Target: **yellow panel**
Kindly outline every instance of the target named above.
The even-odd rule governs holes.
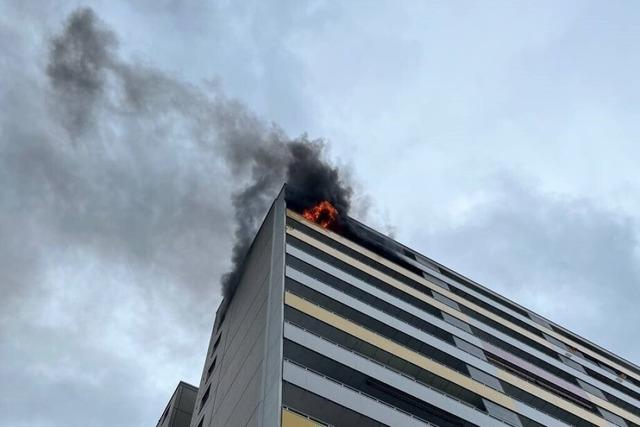
[[[484,309],[455,294],[432,283],[426,279],[388,260],[337,234],[316,225],[291,210],[287,210],[287,215],[293,219],[352,249],[357,251],[381,264],[394,270],[446,296],[451,299],[476,311],[553,350],[557,351],[555,347],[544,339],[506,320],[490,311]],[[603,357],[589,349],[559,334],[555,331],[535,323],[534,327],[583,352],[609,365],[630,376],[640,380],[640,376],[610,359]],[[338,258],[370,273],[368,266],[339,252],[320,242],[294,229],[288,228],[287,232],[293,236],[302,240],[326,252],[339,254]],[[365,265],[367,269],[360,267]],[[377,277],[379,274],[371,274]]]
[[[466,376],[417,353],[329,311],[287,291],[285,295],[285,303],[307,314],[369,343],[398,357],[463,387],[498,404],[515,411],[517,406],[512,398]],[[502,371],[499,377],[549,402],[599,426],[607,427],[608,423],[603,419],[542,389],[524,381],[517,377]]]
[[[291,230],[289,234],[304,241],[333,256],[379,279],[396,288],[401,290],[405,293],[423,301],[467,323],[470,321],[467,315],[431,297],[426,294],[395,279],[381,273],[367,265],[348,257],[340,252],[309,237],[296,230]]]
[[[384,281],[388,284],[429,304],[436,307],[445,312],[468,323],[468,316],[453,308],[393,278],[383,275],[365,264],[356,265],[356,260],[342,260]],[[532,393],[536,395],[542,393],[547,395],[546,400],[555,404],[559,401],[566,402],[555,395],[546,391],[527,382],[523,382],[519,377],[497,368],[502,379],[512,384],[529,391],[533,388]],[[590,400],[595,404],[635,423],[640,424],[640,417],[596,396],[588,395]],[[343,254],[328,246],[324,245],[320,249],[329,254],[338,257]],[[291,234],[304,240],[311,244],[316,244],[309,237],[294,230]],[[563,407],[559,403],[557,406]]]
[[[467,315],[401,282],[374,269],[368,265],[352,258],[335,249],[304,234],[297,230],[288,230],[288,233],[353,266],[416,298],[421,300],[463,321],[468,323],[469,319]],[[435,285],[429,287],[450,297],[494,320],[552,349],[554,348],[550,343],[542,338],[503,319],[495,314],[473,304],[450,292]],[[596,396],[588,394],[589,400],[595,404],[635,423],[640,424],[640,417]],[[516,384],[506,378],[520,379],[505,371],[500,374],[509,382]],[[417,276],[411,279],[421,279]],[[425,283],[432,283],[422,279]]]
[[[514,402],[511,398],[465,376],[392,341],[316,305],[289,292],[285,292],[285,300],[286,304],[322,321],[399,357],[451,381],[484,396],[497,403],[511,409],[515,409]]]
[[[325,425],[316,422],[296,413],[283,408],[282,413],[282,427],[314,427],[323,426]]]

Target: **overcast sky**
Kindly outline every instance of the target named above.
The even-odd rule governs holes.
[[[236,181],[248,180],[248,171],[235,166],[219,148],[230,120],[259,129],[275,122],[287,135],[326,139],[329,158],[350,174],[357,190],[356,216],[413,248],[637,363],[640,359],[637,327],[640,323],[640,177],[637,166],[640,155],[640,3],[635,1],[373,2],[172,1],[98,2],[0,0],[0,292],[0,426],[153,426],[179,379],[198,385],[215,310],[220,300],[220,275],[228,269],[233,227],[230,199]],[[85,5],[94,11],[85,48],[98,47],[80,97],[70,92],[63,64],[54,61],[56,42],[69,44],[69,16]]]

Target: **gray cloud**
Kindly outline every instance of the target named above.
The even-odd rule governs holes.
[[[633,342],[637,294],[635,240],[638,185],[635,163],[638,135],[636,98],[638,62],[633,54],[638,7],[621,3],[615,8],[584,2],[468,9],[450,5],[424,4],[403,8],[391,3],[372,8],[353,3],[342,6],[263,3],[260,7],[182,2],[93,3],[96,11],[125,39],[118,40],[98,18],[80,19],[104,47],[102,57],[79,56],[83,43],[68,46],[72,31],[60,32],[63,17],[74,2],[4,2],[0,19],[0,76],[0,184],[0,342],[0,394],[0,426],[140,425],[155,421],[178,377],[197,382],[216,303],[219,278],[228,266],[233,227],[232,192],[251,180],[252,165],[239,162],[242,152],[225,149],[224,140],[234,139],[250,156],[258,141],[281,139],[284,132],[265,123],[222,92],[218,83],[193,84],[174,78],[174,74],[196,81],[218,73],[228,91],[292,130],[307,129],[341,142],[332,153],[357,160],[358,175],[366,177],[366,187],[386,209],[379,221],[394,225],[400,238],[430,255],[636,361],[640,352]],[[47,73],[51,33],[64,45],[58,68],[90,72],[92,79],[77,81],[51,76],[61,82],[53,86]],[[518,177],[496,190],[484,180],[497,169],[517,169],[560,195],[521,185]],[[83,82],[92,89],[75,99],[68,96]],[[565,301],[576,301],[578,309],[568,310]]]
[[[323,145],[304,136],[291,140],[278,126],[266,124],[239,102],[229,98],[216,86],[185,83],[157,69],[124,59],[120,54],[116,35],[87,7],[72,12],[61,31],[42,50],[46,64],[30,73],[15,73],[3,95],[4,109],[0,155],[0,227],[6,237],[0,241],[3,306],[21,306],[21,316],[3,310],[1,336],[11,344],[3,349],[3,376],[25,385],[2,407],[7,426],[23,422],[33,425],[141,425],[140,419],[117,420],[119,405],[133,413],[132,395],[119,393],[130,381],[136,390],[152,389],[154,373],[139,367],[152,357],[140,353],[163,354],[153,368],[161,369],[191,360],[189,367],[177,371],[192,372],[202,363],[195,348],[205,347],[207,330],[221,291],[220,276],[228,267],[232,233],[235,229],[234,264],[241,258],[271,201],[288,175],[294,185],[297,179],[286,170],[303,152],[309,165],[335,173],[335,169],[321,160]],[[88,420],[72,412],[71,406],[53,398],[40,412],[25,411],[26,394],[39,400],[57,390],[99,411]],[[30,335],[25,345],[18,345],[20,334]],[[5,383],[2,395],[12,395],[9,384]],[[5,64],[16,71],[22,64]],[[88,396],[101,402],[91,405]]]
[[[614,349],[631,360],[636,360],[640,350],[640,343],[629,338],[635,336],[640,317],[635,307],[640,298],[640,260],[638,256],[638,225],[634,218],[598,206],[586,199],[544,193],[534,187],[528,186],[512,176],[507,175],[485,187],[491,195],[468,210],[458,225],[431,233],[422,233],[414,237],[414,242],[429,242],[424,252],[478,281],[608,349]]]

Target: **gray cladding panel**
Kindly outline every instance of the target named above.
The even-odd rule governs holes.
[[[285,336],[289,339],[354,369],[414,396],[419,399],[429,403],[461,418],[473,421],[480,426],[494,427],[504,425],[497,420],[469,406],[451,398],[432,388],[419,383],[386,368],[381,365],[342,348],[334,345],[310,333],[290,324],[285,324]],[[337,395],[330,398],[340,404],[351,408],[350,404],[343,401],[343,395]],[[364,413],[366,415],[381,422],[385,421],[370,414]],[[304,385],[296,384],[304,388]]]
[[[396,410],[389,406],[384,404],[377,400],[340,385],[330,380],[289,362],[284,362],[283,379],[299,387],[325,398],[382,423],[392,426],[419,426],[423,427],[428,424],[420,420],[402,412]]]
[[[286,209],[282,193],[278,201],[274,205],[274,229],[272,241],[272,254],[268,290],[268,307],[266,325],[265,353],[264,357],[265,363],[263,374],[262,403],[262,427],[279,427],[281,423],[282,389],[282,365],[283,343],[284,294],[285,236]]]
[[[279,197],[270,210],[256,237],[243,266],[244,271],[234,296],[230,301],[223,322],[219,319],[223,313],[218,313],[215,330],[212,336],[212,343],[220,330],[222,339],[215,354],[208,354],[205,369],[209,366],[213,357],[217,357],[216,367],[208,384],[204,373],[201,384],[202,394],[211,384],[211,396],[199,415],[192,418],[191,426],[196,427],[204,414],[204,426],[244,427],[248,425],[255,426],[274,426],[279,425],[281,398],[282,308],[284,280],[284,224],[285,208],[283,198]],[[276,397],[268,399],[268,404],[279,409],[265,408],[263,404],[265,393],[273,394],[277,390]],[[198,402],[203,398],[200,393]]]

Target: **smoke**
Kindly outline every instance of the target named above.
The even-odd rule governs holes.
[[[341,215],[348,215],[351,204],[352,189],[348,182],[341,175],[339,170],[323,159],[324,143],[320,140],[309,140],[305,135],[290,141],[280,135],[281,137],[272,139],[264,151],[260,149],[254,159],[245,159],[252,161],[252,183],[232,196],[237,221],[234,247],[232,253],[232,270],[223,277],[223,296],[232,297],[239,279],[241,265],[261,220],[279,188],[285,180],[287,184],[287,202],[289,207],[297,211],[301,211],[323,200],[328,200],[337,208]]]
[[[329,199],[346,214],[350,206],[351,186],[324,157],[325,143],[306,137],[290,138],[279,127],[265,123],[241,103],[226,96],[218,86],[208,83],[197,85],[184,82],[157,69],[121,58],[117,36],[88,8],[78,9],[70,15],[62,31],[50,40],[43,91],[28,98],[47,100],[40,104],[26,105],[20,115],[2,120],[1,158],[4,182],[2,200],[16,207],[15,215],[2,218],[2,229],[14,230],[14,238],[0,241],[0,253],[14,253],[29,266],[11,269],[4,286],[16,289],[33,287],[40,268],[44,274],[48,261],[45,246],[66,248],[131,269],[138,275],[151,274],[182,286],[193,295],[199,295],[217,280],[231,250],[231,270],[222,277],[221,293],[230,297],[237,282],[238,268],[272,200],[286,180],[297,205],[305,206],[321,198]],[[36,249],[24,253],[4,246],[17,242],[38,242]],[[33,121],[35,129],[15,125],[21,120]],[[230,230],[234,230],[232,246],[228,245]]]

